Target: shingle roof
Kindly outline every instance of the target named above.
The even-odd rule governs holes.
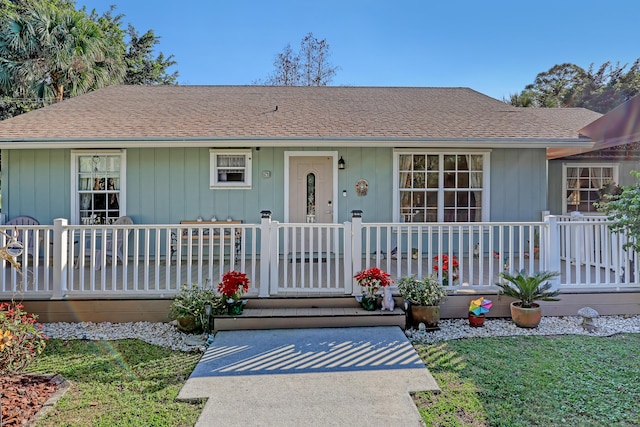
[[[578,131],[601,115],[585,109],[543,109],[517,108],[467,88],[349,87],[204,86],[111,86],[0,122],[0,141],[29,141],[53,139],[69,140],[150,139],[156,138],[182,140],[192,138],[317,138],[361,139],[372,138],[385,140],[455,138],[483,139],[506,138],[547,139],[578,139]]]

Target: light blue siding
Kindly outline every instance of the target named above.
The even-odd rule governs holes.
[[[259,223],[261,210],[270,210],[274,220],[282,221],[284,217],[284,160],[286,151],[334,151],[346,161],[346,169],[338,171],[338,198],[337,202],[338,223],[350,220],[352,210],[363,210],[365,222],[388,222],[392,221],[393,169],[393,149],[376,147],[339,147],[304,149],[297,147],[264,147],[252,150],[252,189],[209,189],[209,148],[127,148],[126,187],[127,214],[138,224],[174,224],[183,219],[210,218],[215,215],[220,220],[230,217],[249,223]],[[53,150],[4,150],[3,155],[4,173],[2,191],[4,212],[9,218],[20,215],[34,216],[44,224],[51,224],[54,218],[70,218],[70,149]],[[546,209],[547,191],[545,149],[492,149],[490,163],[490,221],[524,221],[539,220],[541,211]],[[355,184],[360,178],[369,181],[367,196],[357,196]],[[263,178],[262,171],[270,171],[270,178]],[[347,191],[347,197],[343,197],[343,190]]]

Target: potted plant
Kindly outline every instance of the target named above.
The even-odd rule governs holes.
[[[468,314],[468,318],[470,326],[475,327],[483,327],[485,319],[485,314],[489,312],[489,311],[492,306],[492,301],[484,298],[485,297],[481,297],[475,300],[471,300]]]
[[[436,274],[442,267],[442,282],[444,287],[455,284],[455,283],[458,278],[458,273],[459,263],[455,255],[450,258],[446,253],[442,255],[437,255],[433,258],[436,264],[433,267],[433,269]]]
[[[361,271],[354,276],[362,291],[362,296],[357,299],[365,310],[372,311],[377,308],[378,292],[383,288],[392,284],[393,282],[389,274],[376,267],[375,267]]]
[[[224,308],[224,301],[211,289],[207,289],[201,288],[198,284],[194,283],[190,286],[184,284],[179,292],[174,298],[169,310],[169,318],[177,321],[178,329],[184,332],[193,332],[202,330],[208,320],[205,308],[209,304],[212,308],[212,312],[217,313],[221,312]]]
[[[517,299],[510,304],[512,319],[517,326],[527,328],[534,328],[538,326],[542,317],[541,306],[534,301],[558,301],[559,290],[551,290],[552,285],[549,281],[560,274],[556,272],[539,272],[529,276],[524,269],[516,275],[511,275],[507,273],[499,273],[499,276],[504,280],[496,284],[499,288],[499,293]]]
[[[433,274],[420,280],[414,276],[402,278],[398,283],[398,291],[405,300],[409,302],[409,309],[414,323],[418,324],[423,323],[427,326],[437,326],[440,319],[440,302],[444,300],[446,296],[446,292],[443,285],[439,282],[436,275]]]
[[[227,304],[228,314],[233,315],[238,315],[242,314],[244,305],[246,304],[247,300],[241,300],[242,296],[248,291],[250,281],[245,273],[230,270],[223,274],[222,279],[218,286],[218,290],[225,298]]]

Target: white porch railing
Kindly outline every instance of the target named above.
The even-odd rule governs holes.
[[[5,261],[0,267],[0,299],[15,297],[60,299],[70,297],[103,298],[168,297],[174,295],[183,284],[198,283],[205,286],[217,286],[224,272],[231,269],[246,272],[251,280],[250,294],[262,297],[280,296],[353,294],[358,291],[353,279],[355,272],[374,266],[384,269],[395,279],[412,275],[421,277],[434,273],[453,291],[493,289],[501,271],[559,271],[561,275],[554,284],[561,288],[640,289],[638,282],[639,272],[635,252],[621,249],[627,237],[610,232],[607,219],[588,219],[547,216],[540,222],[504,223],[362,223],[361,212],[355,211],[351,221],[340,224],[284,224],[271,220],[269,211],[264,213],[260,224],[228,224],[223,221],[214,225],[115,225],[93,226],[71,225],[64,219],[56,219],[53,226],[17,226],[26,249],[18,260],[26,274],[22,277]],[[445,255],[451,266],[454,256],[458,266],[447,275]],[[0,245],[6,245],[6,236],[0,236]],[[15,229],[5,227],[4,232],[13,233]]]
[[[636,263],[637,255],[632,249],[624,250],[623,247],[628,240],[626,235],[611,232],[609,228],[610,221],[606,217],[598,216],[592,216],[572,215],[559,217],[558,226],[560,253],[560,258],[563,262],[562,271],[564,278],[562,287],[567,288],[583,288],[587,286],[621,287],[638,286],[638,267]]]

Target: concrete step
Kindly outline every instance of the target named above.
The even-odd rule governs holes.
[[[348,298],[293,298],[249,300],[242,315],[236,316],[223,315],[213,317],[213,329],[217,331],[222,330],[246,330],[269,329],[309,328],[338,327],[379,326],[398,326],[404,329],[406,324],[405,312],[397,306],[392,312],[379,310],[369,311],[362,309],[352,296]]]

